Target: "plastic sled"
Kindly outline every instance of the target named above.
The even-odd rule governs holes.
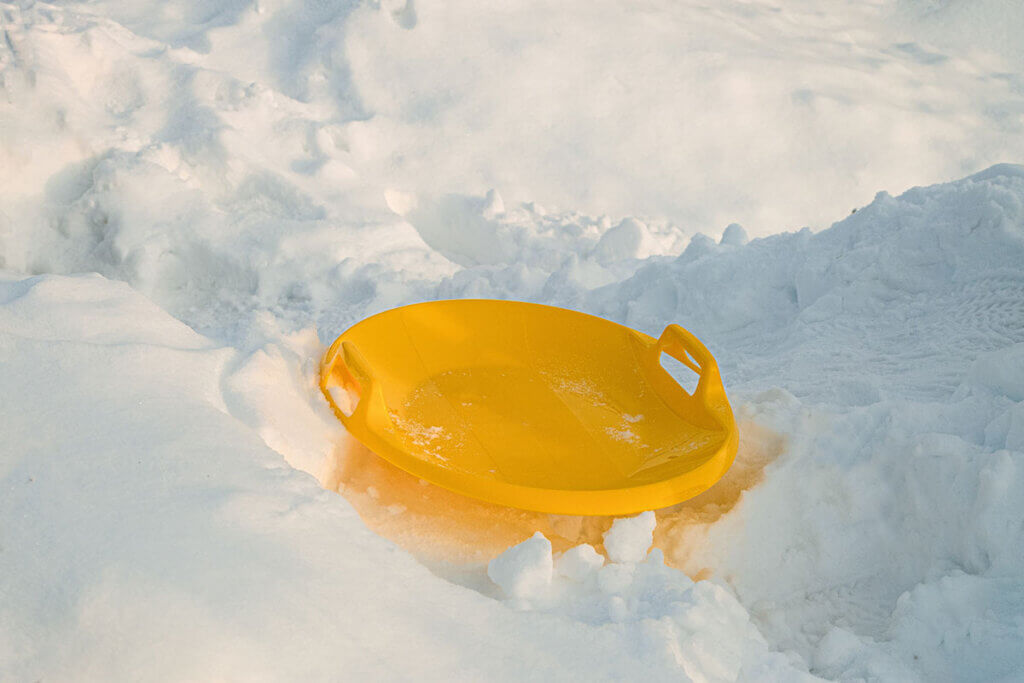
[[[617,515],[664,507],[684,501],[707,489],[725,474],[737,451],[738,433],[714,358],[698,339],[678,325],[669,325],[658,339],[604,319],[551,306],[498,300],[451,300],[417,304],[389,310],[355,324],[333,343],[321,362],[320,387],[347,431],[377,454],[413,475],[465,495],[508,506],[561,514]],[[692,395],[686,392],[660,364],[662,352],[672,356],[701,376]]]

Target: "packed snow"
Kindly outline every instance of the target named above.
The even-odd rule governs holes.
[[[1024,169],[1024,117],[1024,8],[1011,0],[950,0],[494,3],[387,0],[367,2],[103,0],[99,2],[0,2],[0,680],[901,680],[1019,680],[1024,674]],[[737,461],[718,485],[682,505],[621,519],[557,516],[503,508],[462,497],[394,468],[348,437],[318,390],[316,372],[326,344],[359,319],[400,304],[460,296],[518,299],[581,309],[656,335],[670,322],[690,328],[717,356],[741,430]],[[443,460],[444,425],[413,425]],[[627,415],[617,437],[635,438]]]

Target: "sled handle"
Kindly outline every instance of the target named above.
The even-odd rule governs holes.
[[[390,423],[380,384],[373,375],[371,367],[354,343],[340,338],[334,342],[325,355],[321,364],[320,379],[320,388],[336,415],[347,425],[350,421],[368,423],[378,421]],[[354,383],[359,389],[359,399],[351,413],[346,415],[336,403],[329,391],[328,383],[336,370],[340,370],[342,385],[347,389]]]
[[[658,356],[665,352],[697,373],[700,378],[693,395],[707,405],[718,402],[725,397],[717,363],[712,355],[700,340],[687,330],[677,324],[670,324],[664,329],[655,346]]]

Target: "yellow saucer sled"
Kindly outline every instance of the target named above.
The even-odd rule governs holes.
[[[658,339],[598,317],[550,306],[497,300],[449,300],[410,305],[372,316],[351,327],[332,344],[321,363],[320,386],[335,413],[352,435],[380,456],[414,475],[467,496],[509,506],[561,514],[617,515],[670,506],[699,494],[720,479],[734,459],[739,436],[715,360],[701,342],[678,325],[669,325]],[[701,375],[695,391],[690,396],[660,364],[663,351]]]

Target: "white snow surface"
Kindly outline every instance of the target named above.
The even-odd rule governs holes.
[[[953,0],[489,3],[391,0],[361,2],[108,0],[58,3],[0,1],[0,680],[868,680],[1018,680],[1024,677],[1024,166],[1000,162],[1024,160],[1024,8],[1012,0]],[[683,505],[622,520],[546,516],[473,503],[389,468],[349,440],[315,386],[324,346],[354,321],[396,305],[456,296],[539,301],[594,313],[655,335],[675,321],[701,337],[717,357],[742,431],[737,463],[716,487]]]

